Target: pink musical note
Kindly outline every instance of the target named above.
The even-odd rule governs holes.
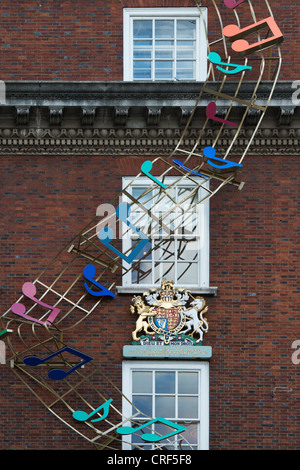
[[[29,320],[42,325],[51,325],[60,311],[61,310],[57,308],[49,305],[41,301],[36,298],[36,288],[34,284],[30,282],[23,283],[22,290],[23,294],[27,297],[43,307],[53,310],[46,321],[38,320],[26,314],[26,307],[21,303],[16,303],[12,305],[11,310],[17,315],[27,320]]]
[[[227,8],[232,9],[236,8],[239,5],[245,1],[246,0],[237,0],[239,1],[233,0],[224,0],[224,4],[225,4]]]
[[[245,56],[249,54],[254,52],[263,50],[268,48],[283,41],[283,36],[273,17],[271,16],[267,18],[251,25],[247,27],[240,29],[238,25],[230,24],[223,28],[223,32],[224,36],[225,36],[233,41],[232,48],[238,55]],[[253,43],[255,44],[250,45],[248,41],[243,38],[268,26],[268,32],[266,39]],[[273,36],[267,37],[270,31],[272,32]]]
[[[224,120],[215,116],[216,115],[217,107],[215,102],[210,102],[207,107],[206,110],[206,115],[209,119],[235,127],[237,126],[237,124],[226,120]]]

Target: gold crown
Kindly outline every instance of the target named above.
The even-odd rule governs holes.
[[[161,284],[160,297],[163,298],[167,298],[165,297],[172,298],[172,300],[175,294],[174,281],[166,281],[163,277]]]

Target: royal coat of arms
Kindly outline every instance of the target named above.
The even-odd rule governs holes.
[[[175,289],[173,281],[167,281],[163,279],[159,290],[153,289],[149,292],[144,292],[143,297],[134,295],[130,309],[132,314],[137,313],[139,316],[136,322],[136,328],[132,333],[132,337],[135,344],[182,344],[191,345],[202,344],[203,334],[208,331],[208,326],[207,319],[202,316],[207,312],[208,308],[203,298],[199,297],[194,298],[188,290],[180,289]]]

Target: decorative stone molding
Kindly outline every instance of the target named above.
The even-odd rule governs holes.
[[[63,113],[63,109],[62,107],[58,107],[54,106],[56,107],[49,107],[49,124],[55,126],[60,126],[62,122]]]
[[[94,107],[82,107],[81,110],[81,120],[82,126],[93,126],[95,119],[96,112],[96,108]]]
[[[158,156],[156,155],[167,156],[171,154],[182,134],[182,129],[161,128],[91,129],[74,128],[68,129],[46,128],[42,129],[30,128],[2,128],[0,132],[0,155],[24,155],[28,154],[41,155],[103,155]],[[300,129],[270,128],[266,129],[259,129],[249,151],[249,155],[267,155],[300,155]],[[246,147],[251,136],[252,129],[241,129],[239,136],[231,150],[230,155],[240,156],[241,150]],[[218,154],[224,154],[231,143],[234,130],[225,128],[216,146]],[[199,128],[189,128],[186,133],[183,144],[188,151],[193,147],[197,139]],[[212,146],[217,129],[207,129],[204,133],[201,142],[204,146]]]
[[[29,122],[30,112],[30,107],[26,106],[17,106],[15,110],[16,124],[19,125],[23,125],[27,126]]]
[[[192,117],[182,143],[186,150],[191,150],[195,144],[206,117],[205,109],[213,97],[204,92],[194,112],[194,105],[199,96],[202,83],[183,83],[85,82],[6,82],[7,97],[6,104],[0,106],[0,154],[5,155],[44,154],[55,155],[100,155],[167,156],[174,150],[188,121]],[[300,153],[300,110],[291,101],[292,82],[279,82],[274,92],[267,112],[251,145],[249,155],[265,155],[296,155]],[[247,146],[261,115],[261,111],[250,108],[237,138],[229,154],[239,156]],[[221,156],[228,148],[237,130],[228,126],[224,126],[216,144],[217,151]],[[220,129],[213,120],[209,120],[205,130],[201,136],[201,146],[213,145]],[[246,107],[236,102],[230,113],[229,120],[240,123],[245,111]],[[267,82],[261,85],[256,104],[263,105],[269,94],[271,83]],[[247,100],[251,95],[255,82],[242,83],[239,94],[240,99]],[[217,117],[225,118],[229,104],[224,98],[217,101]],[[234,94],[235,82],[225,83],[223,90],[225,94]],[[212,83],[208,85],[212,89],[218,89],[218,83]]]

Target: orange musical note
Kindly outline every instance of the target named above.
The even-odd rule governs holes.
[[[267,18],[242,29],[240,29],[237,25],[231,24],[223,28],[223,32],[224,36],[232,40],[233,39],[232,48],[238,55],[243,56],[248,55],[257,51],[261,51],[270,47],[283,41],[283,35],[272,16]],[[254,33],[268,26],[268,31],[265,39],[254,43],[255,44],[250,45],[248,41],[242,38],[246,38],[249,34]],[[272,32],[273,36],[268,38],[269,32]]]

